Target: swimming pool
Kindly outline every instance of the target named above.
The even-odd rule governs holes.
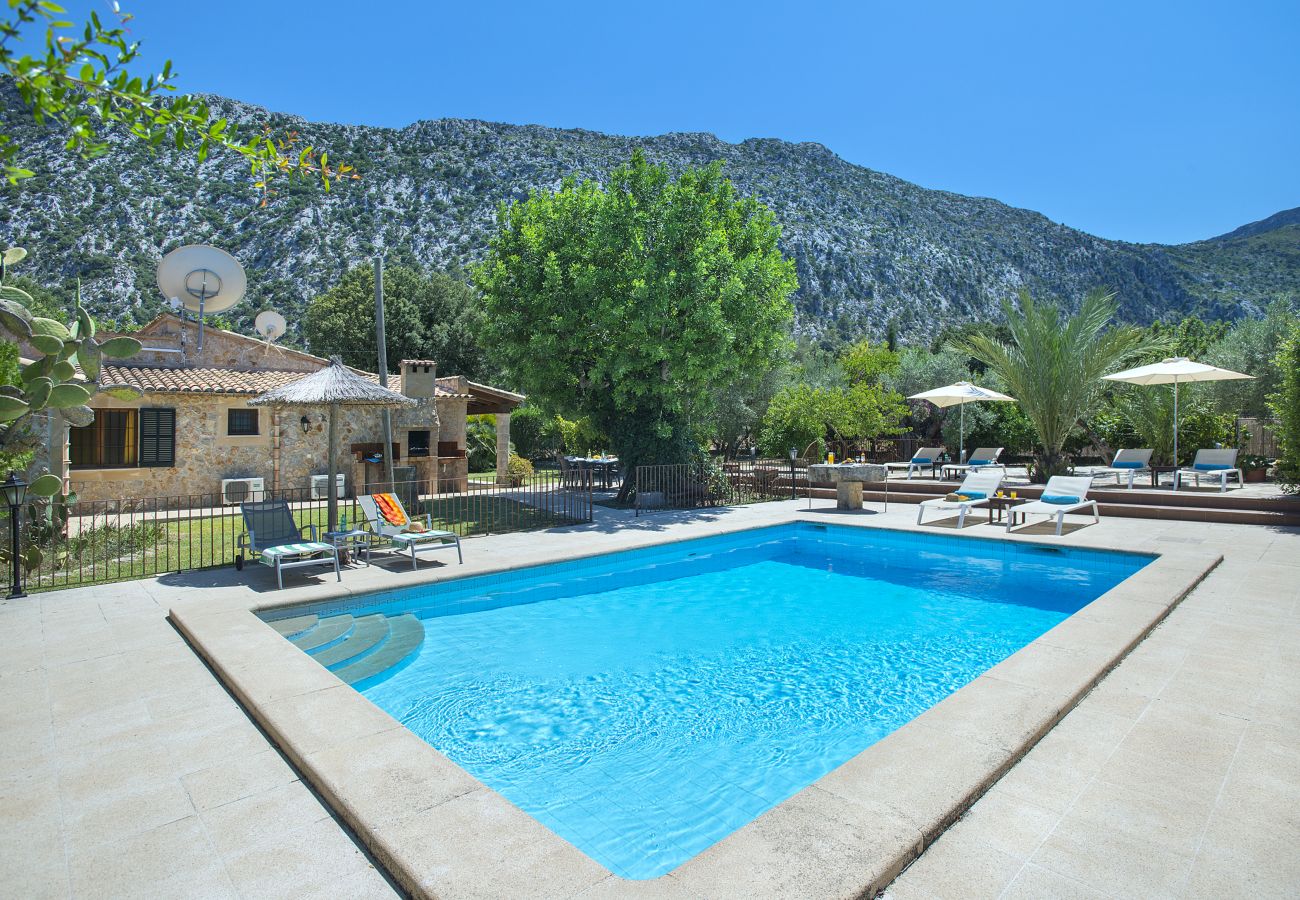
[[[357,684],[365,696],[457,763],[619,876],[645,880],[669,871],[906,723],[1141,568],[1152,557],[966,538],[798,523],[486,576],[437,583],[351,603],[353,614],[415,615],[424,626],[424,642],[402,666]]]

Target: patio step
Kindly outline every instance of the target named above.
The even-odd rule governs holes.
[[[291,640],[315,628],[319,622],[318,615],[304,615],[278,620],[271,621],[267,623],[281,635]]]
[[[425,633],[421,620],[409,613],[388,619],[389,637],[374,651],[356,662],[348,664],[334,670],[336,675],[347,684],[354,685],[401,665],[413,657],[423,643]]]
[[[350,634],[354,627],[354,618],[350,615],[345,614],[321,619],[316,627],[290,641],[304,651],[311,652],[326,649],[330,646],[342,640]]]
[[[320,664],[331,670],[342,666],[372,651],[388,638],[389,628],[387,617],[381,614],[375,614],[354,619],[352,631],[346,639],[311,654]]]

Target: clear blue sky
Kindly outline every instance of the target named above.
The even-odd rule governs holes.
[[[218,93],[318,120],[400,126],[423,118],[462,117],[643,135],[704,130],[731,142],[754,136],[820,142],[847,160],[934,188],[993,197],[1102,236],[1137,241],[1179,242],[1211,236],[1300,203],[1300,2],[974,2],[722,3],[374,2],[267,3],[263,0],[121,0],[151,66],[170,56],[180,70],[182,89]]]

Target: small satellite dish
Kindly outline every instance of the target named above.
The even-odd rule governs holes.
[[[198,350],[202,350],[204,313],[216,313],[231,309],[244,295],[247,284],[245,272],[239,262],[227,252],[208,245],[186,245],[171,251],[160,262],[157,269],[157,283],[165,298],[178,298],[183,308],[199,315]]]
[[[287,322],[281,314],[273,310],[266,310],[256,316],[254,326],[256,333],[263,337],[268,343],[273,342],[285,333],[287,328]]]

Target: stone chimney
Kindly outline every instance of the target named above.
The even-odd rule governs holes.
[[[419,400],[430,399],[434,397],[436,392],[436,362],[429,360],[402,360],[400,364],[401,378],[401,393],[410,398]]]

